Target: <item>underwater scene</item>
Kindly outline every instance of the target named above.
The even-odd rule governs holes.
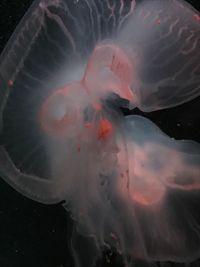
[[[38,0],[14,1],[2,0],[0,6],[0,267],[177,267],[200,267],[200,2],[180,0]]]

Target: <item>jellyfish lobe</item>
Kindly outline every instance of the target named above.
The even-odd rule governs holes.
[[[119,47],[113,43],[109,43],[107,44],[100,44],[95,47],[88,61],[83,80],[90,89],[88,89],[92,92],[98,93],[107,92],[107,93],[112,92],[118,94],[122,98],[124,98],[130,101],[133,101],[133,94],[130,88],[132,82],[133,74],[133,66],[125,52]],[[103,84],[98,87],[97,83],[102,83],[103,79]]]

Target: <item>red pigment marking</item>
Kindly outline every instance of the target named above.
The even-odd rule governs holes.
[[[101,119],[103,120],[100,120],[99,125],[97,132],[97,138],[100,140],[105,140],[111,133],[113,128],[112,125],[109,120],[105,119]]]
[[[134,199],[139,203],[143,204],[144,205],[148,205],[152,203],[146,199],[142,194],[136,193],[134,195]]]
[[[111,238],[116,239],[114,240],[118,240],[117,236],[112,232],[110,234]]]
[[[77,152],[80,152],[81,149],[79,144],[77,147]]]
[[[159,25],[161,23],[161,19],[159,18],[158,17],[155,21],[155,23]]]
[[[85,128],[92,128],[93,124],[88,122],[86,123],[85,124]]]
[[[14,85],[12,84],[14,84],[12,80],[9,80],[8,82],[8,86],[10,86],[10,87]]]
[[[200,20],[200,16],[197,14],[193,14],[194,21],[195,20],[199,22]]]
[[[95,103],[93,106],[96,112],[98,112],[102,110],[102,107],[100,103]]]

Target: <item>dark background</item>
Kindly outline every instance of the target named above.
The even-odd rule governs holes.
[[[34,202],[24,197],[19,194],[4,182],[0,179],[0,267],[69,267],[73,266],[72,256],[70,250],[70,243],[73,225],[68,215],[60,205],[45,206]],[[160,128],[170,136],[179,139],[191,139],[200,142],[200,97],[193,101],[175,108],[147,114],[141,113],[147,117],[154,121]],[[32,2],[32,0],[0,0],[0,52],[1,52],[22,17]],[[98,266],[121,266],[116,263],[113,257],[110,264],[103,260]],[[190,3],[195,7],[200,10],[200,0],[191,0]],[[200,261],[196,261],[189,266],[200,266]],[[166,267],[175,266],[181,267],[185,264],[170,264]],[[141,114],[138,110],[133,113]]]

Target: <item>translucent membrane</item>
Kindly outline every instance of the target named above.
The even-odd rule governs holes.
[[[17,190],[31,199],[44,203],[57,203],[64,200],[63,206],[70,212],[75,222],[78,233],[91,238],[94,246],[93,252],[88,253],[80,246],[76,235],[73,236],[73,250],[76,266],[91,267],[101,254],[103,246],[110,246],[123,256],[124,262],[129,266],[134,266],[135,262],[172,261],[192,261],[200,255],[199,219],[191,205],[199,197],[200,181],[200,145],[192,141],[179,141],[169,138],[150,121],[140,116],[122,116],[119,107],[139,108],[144,111],[153,111],[178,105],[199,96],[200,58],[200,14],[184,1],[176,0],[128,0],[124,1],[88,0],[75,1],[69,0],[44,0],[34,2],[15,32],[1,56],[0,69],[0,109],[1,113],[0,160],[0,176]]]

